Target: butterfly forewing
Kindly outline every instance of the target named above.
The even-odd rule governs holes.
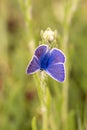
[[[64,64],[52,64],[54,65],[50,65],[47,69],[46,71],[48,75],[52,77],[53,78],[58,81],[63,82],[65,78],[65,73]]]
[[[50,56],[48,62],[48,66],[53,64],[60,63],[64,63],[65,61],[65,57],[62,51],[58,50],[60,49],[53,48],[50,52]]]
[[[48,46],[45,45],[41,45],[37,48],[36,49],[34,54],[39,60],[43,59],[43,58],[46,53],[48,49]]]
[[[40,70],[39,59],[38,61],[37,57],[34,56],[29,64],[27,68],[27,74],[31,74],[36,72],[36,71]]]

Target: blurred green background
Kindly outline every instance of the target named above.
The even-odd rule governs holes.
[[[63,6],[65,1],[63,0],[33,0],[26,2],[26,0],[0,0],[0,130],[30,130],[32,129],[31,125],[32,119],[35,116],[37,120],[37,130],[41,130],[42,118],[42,114],[40,110],[40,104],[38,96],[36,87],[36,83],[33,77],[33,75],[31,76],[26,75],[25,71],[28,63],[31,58],[35,48],[39,45],[39,41],[41,41],[40,32],[41,30],[45,30],[49,27],[53,30],[57,30],[61,35],[63,30],[63,22],[62,24],[64,12]],[[68,82],[69,80],[68,93],[68,105],[67,103],[68,110],[66,127],[64,129],[61,119],[63,114],[62,111],[62,91],[63,85],[53,80],[52,78],[48,77],[48,81],[47,83],[50,91],[51,99],[51,109],[49,112],[51,116],[49,116],[49,130],[87,130],[87,0],[81,0],[78,4],[77,9],[73,16],[69,30],[69,37],[67,49],[68,49],[69,69],[69,77]],[[57,42],[59,48],[63,50],[60,43]]]

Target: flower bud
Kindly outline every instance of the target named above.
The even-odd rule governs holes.
[[[47,30],[43,32],[42,30],[41,32],[41,36],[44,41],[53,42],[56,38],[56,33],[57,35],[56,31],[53,31],[49,28],[47,28]]]

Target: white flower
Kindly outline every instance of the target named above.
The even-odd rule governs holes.
[[[52,31],[49,27],[47,30],[43,32],[42,30],[42,36],[43,40],[47,41],[52,42],[55,40],[56,34],[55,36],[55,31]]]

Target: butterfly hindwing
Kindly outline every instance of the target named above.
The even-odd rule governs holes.
[[[34,56],[29,64],[27,68],[27,74],[31,74],[36,72],[36,71],[40,70],[39,59],[38,61],[37,57]]]
[[[53,48],[50,52],[50,56],[48,61],[48,65],[53,64],[60,63],[64,63],[65,61],[65,57],[62,51],[58,50],[60,49]]]
[[[65,78],[65,75],[64,64],[52,64],[54,65],[49,65],[49,66],[46,70],[47,74],[53,78],[54,79],[58,81],[63,82]]]

